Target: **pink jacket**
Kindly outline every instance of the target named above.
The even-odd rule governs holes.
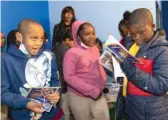
[[[106,81],[106,75],[101,65],[100,65],[98,60],[100,56],[98,49],[94,46],[94,47],[87,48],[83,48],[78,41],[77,32],[80,25],[85,22],[79,21],[77,21],[73,23],[72,28],[72,32],[76,47],[72,48],[65,54],[63,67],[64,77],[65,80],[68,84],[68,91],[70,91],[76,93],[76,94],[82,96],[80,95],[88,96],[93,98],[97,98],[100,92],[104,88]]]

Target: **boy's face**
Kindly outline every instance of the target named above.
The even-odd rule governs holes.
[[[92,26],[88,25],[85,25],[84,28],[80,33],[80,38],[83,43],[87,46],[91,47],[95,45],[96,39],[95,30]]]
[[[130,34],[131,38],[139,45],[143,44],[147,42],[152,38],[153,34],[154,24],[153,25],[143,24],[134,24],[129,26]]]
[[[5,44],[5,38],[4,33],[0,32],[0,38],[1,36],[0,40],[0,44],[1,48],[3,48]]]
[[[68,38],[66,38],[65,42],[64,40],[64,44],[65,44],[70,48],[74,47],[75,45],[74,40],[72,40]]]
[[[27,29],[22,36],[23,36],[23,43],[25,47],[31,56],[32,55],[36,55],[41,48],[43,44],[44,38],[44,31],[42,26],[37,24],[30,24]]]

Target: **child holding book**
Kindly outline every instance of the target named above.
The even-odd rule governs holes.
[[[122,88],[127,90],[125,106],[125,110],[126,120],[147,120],[145,119],[154,120],[167,120],[168,116],[167,108],[168,102],[168,95],[166,94],[168,91],[168,43],[165,37],[159,35],[159,31],[154,31],[154,26],[152,13],[148,9],[144,8],[140,8],[133,11],[130,16],[129,23],[129,29],[132,40],[126,43],[126,47],[132,55],[134,55],[141,60],[142,64],[134,64],[129,61],[125,58],[121,63],[121,67],[125,73],[128,80],[127,88]]]
[[[75,42],[75,47],[72,48],[65,54],[63,68],[64,74],[64,78],[68,85],[69,105],[76,120],[109,120],[109,113],[107,104],[105,99],[102,93],[103,88],[104,89],[106,81],[106,75],[102,67],[99,63],[99,59],[100,55],[99,50],[96,48],[95,43],[96,39],[95,30],[91,23],[79,21],[75,21],[72,26],[72,30],[73,38]]]
[[[59,82],[57,78],[57,68],[55,59],[51,52],[44,49],[43,50],[44,32],[43,27],[37,22],[33,20],[29,19],[25,19],[19,23],[18,27],[18,31],[16,34],[16,39],[20,41],[21,43],[18,50],[15,45],[11,45],[7,51],[7,52],[2,55],[1,68],[2,81],[1,88],[1,99],[3,104],[6,104],[11,107],[11,112],[12,120],[31,120],[35,119],[46,120],[51,120],[55,115],[58,109],[53,107],[49,113],[45,112],[44,113],[43,104],[36,102],[26,98],[29,89],[33,87],[48,87],[52,86],[54,87],[59,86]],[[53,93],[46,96],[50,103],[54,105],[59,101],[59,95],[58,91]],[[34,116],[34,114],[38,114],[38,116]]]
[[[74,45],[74,42],[71,31],[70,30],[66,32],[63,39],[62,43],[58,44],[56,44],[56,46],[54,50],[54,52],[56,56],[59,73],[61,86],[61,100],[60,98],[61,107],[64,113],[64,118],[65,120],[69,120],[73,119],[73,118],[70,111],[68,101],[67,86],[67,84],[64,79],[63,74],[63,61],[65,53],[71,48],[74,47],[75,43]]]

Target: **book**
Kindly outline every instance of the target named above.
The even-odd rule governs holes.
[[[112,102],[116,102],[118,94],[120,87],[120,85],[116,83],[106,83],[105,90],[106,88],[106,93],[104,94],[105,96],[105,98],[108,103]]]
[[[106,48],[107,46],[108,51],[115,55],[117,58],[124,60],[125,58],[129,60],[129,61],[133,63],[137,63],[142,64],[142,62],[134,56],[130,54],[128,50],[123,46],[122,46],[116,38],[110,34],[108,38],[108,39],[104,45]]]
[[[50,111],[53,106],[45,97],[46,95],[51,94],[57,91],[60,93],[61,87],[38,87],[36,88],[35,86],[34,88],[30,88],[29,92],[28,93],[27,98],[28,98],[39,103],[42,103],[43,105],[43,107],[44,111],[49,112],[50,112]]]
[[[107,51],[104,51],[102,55],[101,55],[99,59],[99,63],[105,68],[110,71],[113,72],[112,58],[111,53]]]

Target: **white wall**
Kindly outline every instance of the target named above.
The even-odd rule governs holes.
[[[150,9],[154,17],[154,21],[156,17],[155,1],[110,1],[65,1],[49,1],[49,5],[50,23],[51,35],[52,37],[53,28],[56,23],[59,23],[62,9],[66,6],[72,6],[74,9],[75,10],[77,19],[81,20],[85,20],[90,22],[95,26],[96,30],[97,37],[98,37],[103,41],[105,41],[107,39],[108,35],[108,33],[112,33],[117,39],[120,39],[120,36],[118,30],[118,24],[119,22],[122,18],[123,12],[125,12],[127,10],[132,11],[137,8],[146,8]]]

